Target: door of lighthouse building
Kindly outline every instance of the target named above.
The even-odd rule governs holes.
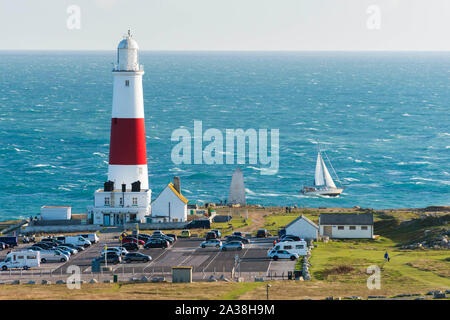
[[[104,214],[104,221],[103,225],[105,226],[109,226],[110,224],[110,214]]]

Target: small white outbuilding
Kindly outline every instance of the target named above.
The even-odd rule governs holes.
[[[309,219],[303,215],[302,215],[297,218],[284,227],[286,235],[294,235],[306,240],[318,240],[319,227],[313,222]]]
[[[42,220],[70,220],[71,218],[71,207],[69,206],[42,206],[40,210],[40,215]]]
[[[363,238],[372,239],[374,234],[374,225],[373,214],[361,213],[324,213],[319,216],[320,234],[322,236],[326,236],[330,238],[347,239],[359,239]]]
[[[151,222],[187,222],[187,206],[188,200],[181,194],[181,190],[179,178],[174,178],[174,183],[169,183],[164,189],[152,203],[151,208]]]

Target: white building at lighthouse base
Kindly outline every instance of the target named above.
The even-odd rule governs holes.
[[[87,208],[89,217],[91,217],[93,224],[108,226],[120,226],[125,224],[134,222],[138,223],[142,223],[146,220],[145,216],[150,215],[151,211],[151,189],[142,189],[139,191],[132,191],[128,189],[123,193],[122,190],[104,191],[104,189],[99,189],[95,191],[94,198],[94,206],[90,206]]]

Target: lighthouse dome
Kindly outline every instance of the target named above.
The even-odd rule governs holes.
[[[138,56],[139,47],[136,41],[132,37],[130,30],[129,30],[127,35],[119,43],[117,51],[117,63],[118,67],[115,71],[140,71],[141,68],[139,64],[139,54]]]
[[[131,37],[127,36],[126,38],[119,42],[118,49],[134,49],[138,50],[139,48],[137,42],[133,39]]]

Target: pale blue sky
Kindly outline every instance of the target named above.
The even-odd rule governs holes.
[[[130,26],[142,50],[450,50],[449,32],[450,28],[450,0],[69,0],[0,0],[0,22],[2,33],[0,49],[79,50],[112,50]],[[80,9],[81,28],[69,30],[67,26],[69,15],[66,11],[70,5],[77,5]],[[380,19],[366,12],[371,5],[379,9]],[[374,20],[379,23],[379,29],[369,29],[367,23]]]

